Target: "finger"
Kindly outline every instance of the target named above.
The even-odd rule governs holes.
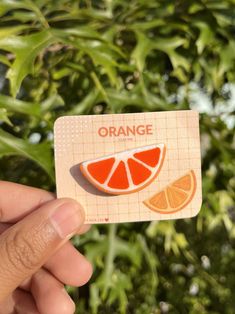
[[[90,262],[81,254],[77,251],[70,242],[67,242],[52,256],[49,259],[45,264],[44,267],[52,273],[58,279],[65,284],[73,286],[82,286],[88,282],[92,275],[92,266]],[[29,291],[31,283],[31,278],[28,278],[22,282],[20,286],[23,290]],[[76,234],[81,234],[85,232],[90,229],[91,225],[83,225]],[[4,226],[5,230],[10,227]],[[1,229],[1,223],[0,225],[0,231]]]
[[[17,289],[13,294],[13,299],[15,304],[14,309],[15,310],[13,313],[22,314],[40,314],[37,308],[34,300],[31,294],[27,292],[20,290],[22,289]],[[13,312],[11,312],[8,314],[12,313]]]
[[[92,266],[88,260],[74,248],[70,242],[66,243],[51,257],[49,259],[44,266],[47,269],[58,279],[65,284],[73,286],[82,286],[88,282],[92,274]],[[30,279],[28,277],[20,286],[23,290],[28,290],[30,285]],[[90,229],[91,225],[83,225],[77,233],[77,234],[81,234],[86,232]],[[11,224],[5,224],[1,223],[0,226],[0,234],[13,225]]]
[[[0,237],[0,283],[0,302],[16,288],[23,281],[34,273],[73,235],[74,235],[84,222],[84,212],[78,203],[71,199],[57,199],[46,204],[36,211],[32,213],[16,224],[5,231]]]
[[[77,234],[80,235],[85,233],[89,231],[91,227],[91,225],[89,224],[85,224],[78,230]]]
[[[10,227],[12,226],[12,224],[4,223],[0,223],[0,234],[1,234],[5,231]]]
[[[65,284],[73,286],[81,286],[87,283],[91,277],[92,273],[92,268],[91,263],[68,242],[55,253],[46,263],[44,267],[52,273],[58,279]]]
[[[43,267],[46,269],[55,277],[61,282],[68,285],[75,286],[82,286],[88,282],[92,274],[92,266],[90,262],[80,253],[74,248],[70,242],[67,242],[47,261]],[[29,291],[31,286],[31,278],[27,278],[20,286],[23,290]]]
[[[85,233],[89,231],[91,227],[92,226],[88,224],[84,224],[78,231],[76,234],[80,235]],[[14,224],[6,223],[0,223],[0,234],[4,232],[6,230]]]
[[[61,314],[59,313],[68,314],[73,314],[75,310],[75,306],[74,303],[65,290],[63,285],[50,274],[45,270],[41,269],[32,277],[31,284],[31,291],[36,303],[40,313],[47,314]]]
[[[12,294],[8,297],[8,298],[3,301],[5,302],[1,302],[0,305],[0,314],[10,314],[14,313],[14,310],[15,302],[14,302]]]
[[[15,222],[21,219],[45,203],[55,198],[55,197],[52,193],[39,189],[18,184],[4,181],[0,181],[0,222]]]
[[[5,301],[0,304],[0,314],[11,314],[15,313],[20,314],[39,314],[38,310],[37,309],[33,298],[31,294],[25,292],[20,289],[18,289],[14,291],[14,293],[9,296]]]

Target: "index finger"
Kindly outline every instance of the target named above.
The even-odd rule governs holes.
[[[47,191],[40,189],[19,184],[10,182],[0,181],[0,222],[7,222],[14,223],[21,219],[27,215],[47,202],[52,200],[56,197],[53,194]]]

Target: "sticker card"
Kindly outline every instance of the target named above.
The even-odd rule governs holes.
[[[145,221],[187,218],[197,215],[200,209],[202,200],[201,183],[201,161],[199,127],[199,117],[197,112],[190,110],[183,111],[157,112],[119,114],[68,116],[58,118],[54,125],[57,198],[68,197],[75,199],[83,205],[86,213],[86,223],[92,224],[99,223],[111,223]]]

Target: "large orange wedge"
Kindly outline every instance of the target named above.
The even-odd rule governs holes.
[[[126,194],[138,191],[150,184],[157,176],[162,166],[165,155],[165,144],[155,144],[147,146],[132,149],[106,156],[83,162],[80,165],[81,171],[88,181],[101,191],[111,194]]]
[[[148,199],[143,202],[146,206],[152,210],[163,214],[167,214],[176,212],[186,207],[190,202],[194,196],[196,189],[196,179],[194,171],[190,170],[189,172],[172,183],[167,186],[162,190],[158,192]]]

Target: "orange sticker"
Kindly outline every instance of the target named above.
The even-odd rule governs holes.
[[[160,213],[167,214],[176,212],[186,207],[193,198],[196,191],[196,178],[195,174],[193,170],[191,170],[185,175],[170,184],[161,191],[155,194],[148,199],[143,202],[144,204],[152,210]]]
[[[134,193],[144,188],[152,182],[157,176],[162,166],[165,155],[165,148],[164,144],[156,144],[153,145],[127,150],[123,152],[118,152],[112,155],[107,156],[87,161],[81,162],[80,168],[83,174],[90,183],[100,190],[107,193],[116,195]]]

